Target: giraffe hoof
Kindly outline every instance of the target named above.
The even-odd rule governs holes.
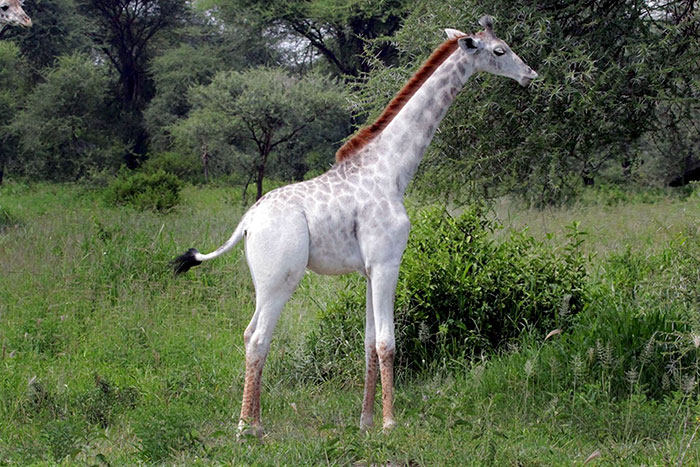
[[[363,434],[364,433],[372,429],[374,425],[372,418],[366,419],[363,417],[361,417],[360,426],[360,430]]]
[[[360,429],[363,433],[373,428],[374,424],[374,416],[373,412],[365,413],[364,411],[361,415],[360,420]]]
[[[383,432],[387,433],[388,432],[392,431],[396,426],[397,425],[395,421],[392,419],[384,422],[383,427]]]
[[[241,420],[238,425],[238,431],[236,437],[238,441],[244,442],[248,439],[254,437],[258,439],[262,439],[263,435],[263,428],[261,424],[251,424],[244,422],[246,421]]]

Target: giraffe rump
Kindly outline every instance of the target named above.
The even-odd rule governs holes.
[[[350,157],[366,145],[382,131],[401,110],[410,99],[434,72],[458,47],[458,36],[447,40],[435,50],[424,64],[397,94],[387,106],[379,117],[370,125],[362,128],[336,152],[336,161],[340,162]]]
[[[191,248],[183,254],[177,257],[170,262],[174,269],[174,275],[178,275],[187,272],[191,268],[195,266],[199,265],[203,262],[196,259],[196,255],[200,252],[195,248]]]

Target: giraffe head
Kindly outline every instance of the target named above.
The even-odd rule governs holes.
[[[24,0],[0,0],[0,30],[4,24],[16,25],[26,27],[30,27],[32,24],[30,17],[25,13],[22,7]]]
[[[513,79],[523,86],[528,86],[533,79],[537,78],[538,74],[533,70],[517,55],[513,52],[507,44],[493,34],[493,17],[484,15],[478,22],[485,29],[477,34],[468,35],[457,30],[451,29],[445,30],[449,38],[458,38],[459,49],[470,57],[475,71],[483,71]]]

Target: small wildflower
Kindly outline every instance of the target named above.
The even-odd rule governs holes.
[[[696,348],[700,347],[700,335],[691,334],[691,336],[693,343],[694,347]]]
[[[562,318],[566,317],[569,313],[570,309],[570,303],[572,296],[571,294],[566,294],[563,298],[560,308],[559,313]]]
[[[683,382],[682,383],[681,388],[683,392],[688,393],[692,392],[694,390],[696,381],[694,376],[689,376],[691,377],[687,377],[683,378]]]
[[[419,325],[418,336],[419,341],[423,343],[427,342],[430,336],[430,334],[428,326],[425,322],[421,322]]]
[[[527,377],[529,377],[533,374],[534,370],[534,364],[532,360],[528,359],[525,364],[524,366],[524,370],[526,374]]]
[[[571,367],[572,365],[572,371],[575,379],[579,379],[583,376],[584,370],[584,364],[582,360],[578,354],[574,354],[572,358]]]
[[[654,336],[652,336],[647,342],[640,356],[640,360],[642,364],[646,364],[650,362],[653,355],[654,347],[655,347]]]

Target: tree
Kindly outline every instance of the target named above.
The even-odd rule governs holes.
[[[188,99],[188,89],[195,85],[208,84],[217,72],[224,69],[241,70],[257,66],[275,64],[278,56],[273,49],[274,41],[269,38],[263,37],[263,33],[252,24],[248,24],[239,17],[234,17],[224,23],[218,22],[214,19],[213,12],[194,10],[192,14],[193,25],[182,35],[183,41],[176,47],[167,49],[150,60],[148,70],[154,85],[155,94],[145,110],[144,116],[150,139],[150,148],[154,153],[170,150],[172,143],[168,128],[177,120],[185,117],[191,108]]]
[[[633,156],[630,145],[647,132],[657,129],[659,103],[667,93],[677,96],[681,87],[675,82],[682,76],[692,76],[697,66],[697,41],[688,43],[687,35],[679,34],[679,28],[657,12],[649,12],[649,3],[642,0],[627,0],[623,2],[597,2],[590,0],[563,2],[557,0],[508,2],[497,0],[488,5],[497,14],[496,33],[512,46],[541,76],[525,91],[508,80],[478,75],[472,78],[479,85],[468,85],[460,94],[454,107],[448,114],[421,168],[421,172],[431,172],[434,176],[417,179],[425,187],[439,180],[444,184],[434,188],[441,193],[468,187],[494,195],[514,190],[537,204],[560,202],[584,183],[591,183],[604,168],[628,163]],[[375,60],[369,78],[355,98],[358,107],[373,115],[403,83],[439,42],[445,25],[460,25],[467,33],[476,30],[479,14],[491,13],[475,2],[450,2],[441,0],[421,3],[406,21],[394,40],[399,50],[400,66],[389,69]],[[692,99],[697,104],[697,91]],[[665,8],[676,1],[659,6]]]
[[[368,42],[380,37],[393,35],[399,28],[402,20],[412,8],[412,3],[405,0],[382,0],[369,2],[364,0],[308,0],[300,1],[278,0],[252,1],[248,0],[215,0],[225,19],[243,15],[275,33],[303,39],[317,54],[324,58],[334,73],[341,76],[356,78],[369,71],[366,61],[361,56]],[[383,42],[372,49],[372,55],[386,63],[394,63],[396,50],[390,42]],[[293,47],[298,53],[299,46]]]
[[[188,118],[173,127],[173,132],[182,144],[192,151],[215,158],[235,158],[248,177],[255,180],[257,199],[263,195],[263,180],[268,172],[271,160],[276,155],[289,153],[301,156],[302,152],[316,145],[325,144],[331,159],[333,152],[330,146],[342,137],[336,129],[346,125],[343,94],[333,82],[317,74],[310,74],[302,78],[296,78],[277,68],[260,67],[240,72],[219,72],[210,85],[195,87],[191,92],[190,98],[193,109]],[[304,135],[317,135],[312,138]]]
[[[19,167],[23,173],[39,178],[60,181],[72,181],[96,171],[115,169],[120,165],[114,153],[119,147],[109,127],[114,124],[105,117],[105,100],[109,83],[105,70],[86,56],[77,54],[60,58],[54,68],[48,72],[43,83],[37,85],[27,99],[25,107],[17,115],[12,124],[12,130],[19,139],[20,156]]]
[[[151,138],[150,148],[157,152],[167,151],[172,145],[169,128],[179,119],[186,117],[190,109],[187,92],[189,88],[196,85],[208,84],[215,73],[223,68],[225,64],[214,48],[203,45],[196,48],[188,44],[184,44],[176,48],[171,49],[152,60],[149,67],[149,71],[155,84],[156,94],[149,104],[144,113],[145,122]]]
[[[0,40],[12,40],[18,44],[27,62],[30,66],[30,76],[33,82],[41,79],[40,72],[45,68],[53,65],[57,57],[77,52],[88,52],[92,44],[86,35],[88,23],[78,12],[75,0],[35,0],[27,3],[24,7],[32,19],[33,24],[31,28],[24,30],[17,28],[7,28],[0,32]]]
[[[152,96],[152,87],[147,71],[148,61],[151,56],[153,45],[165,31],[181,25],[187,12],[187,3],[180,0],[79,0],[82,13],[94,22],[94,28],[89,32],[93,41],[105,55],[118,74],[118,95],[123,114],[125,138],[131,141],[133,154],[140,155],[145,154],[147,136],[143,126],[141,113]],[[133,166],[136,162],[132,156],[127,158],[128,164]]]
[[[12,137],[10,124],[20,108],[28,90],[25,77],[28,70],[26,62],[20,54],[19,48],[11,42],[0,42],[0,184],[2,184],[5,167],[17,150],[16,139]]]

